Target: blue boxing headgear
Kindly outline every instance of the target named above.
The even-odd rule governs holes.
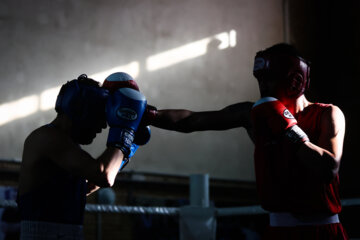
[[[91,115],[91,113],[97,113],[95,112],[105,111],[105,105],[108,95],[109,94],[107,90],[100,87],[98,82],[88,78],[86,74],[82,74],[76,79],[69,81],[61,87],[60,91],[57,97],[55,108],[56,112],[65,114],[69,116],[76,124],[81,123],[85,123]]]

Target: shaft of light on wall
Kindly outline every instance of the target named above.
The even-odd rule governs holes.
[[[137,61],[133,61],[127,64],[111,68],[104,71],[93,74],[89,76],[91,78],[100,82],[101,84],[105,79],[106,77],[115,72],[125,72],[129,74],[135,79],[139,76],[140,66],[139,62]]]
[[[146,61],[146,67],[148,71],[154,71],[174,65],[184,61],[196,58],[206,54],[210,43],[215,40],[219,42],[217,47],[219,51],[227,48],[236,46],[236,30],[232,30],[228,32],[223,32],[210,37],[205,38],[173,49],[168,50],[158,54],[148,57]]]
[[[39,106],[41,111],[46,111],[52,109],[54,109],[57,96],[60,90],[60,86],[55,87],[44,91],[40,94],[40,106]]]
[[[178,63],[204,55],[208,52],[208,44],[215,40],[217,44],[217,49],[221,50],[234,47],[236,46],[236,31],[232,30],[228,32],[224,32],[184,45],[158,54],[148,57],[146,61],[146,69],[149,71],[153,71],[177,64]],[[0,126],[17,119],[26,117],[39,111],[46,111],[54,108],[56,99],[61,86],[57,86],[52,88],[51,88],[44,91],[38,95],[33,95],[22,98],[18,100],[6,103],[0,105]],[[117,66],[88,76],[102,83],[107,76],[115,72],[126,72],[136,79],[140,73],[140,63],[137,61],[133,61],[125,65]]]
[[[12,102],[10,102],[0,105],[0,126],[19,118],[22,118],[30,115],[38,111],[39,107],[39,97],[36,95],[32,95],[17,100]]]

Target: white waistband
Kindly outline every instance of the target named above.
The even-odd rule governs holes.
[[[269,214],[270,218],[270,226],[275,227],[284,227],[303,226],[320,225],[337,223],[341,222],[339,220],[338,214],[330,215],[314,215],[300,216],[296,216],[290,213],[284,212],[280,212],[282,213],[271,213]]]
[[[46,222],[32,221],[21,221],[21,234],[20,240],[28,240],[57,239],[76,240],[83,239],[83,226],[81,225],[63,224]]]

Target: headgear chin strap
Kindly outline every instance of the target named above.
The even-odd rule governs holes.
[[[273,77],[284,77],[283,81],[281,82],[279,86],[282,90],[286,90],[286,94],[290,97],[298,97],[302,95],[309,87],[310,81],[310,62],[307,61],[299,56],[287,53],[264,50],[265,51],[260,51],[256,54],[254,63],[253,74],[258,80],[261,79],[264,81],[269,80],[268,78]],[[302,75],[297,77],[293,74],[297,73]]]
[[[87,79],[87,75],[83,74],[76,79],[69,81],[61,87],[60,91],[57,97],[55,108],[56,112],[66,114],[76,123],[86,122],[89,115],[92,111],[93,113],[95,109],[101,109],[105,107],[105,103],[108,96],[108,91],[94,84],[89,84],[83,81],[83,80]]]

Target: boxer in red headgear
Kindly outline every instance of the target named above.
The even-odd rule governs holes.
[[[343,143],[345,131],[345,119],[341,110],[335,105],[308,102],[304,94],[309,85],[310,79],[310,63],[302,58],[293,46],[280,43],[256,54],[253,74],[257,78],[261,95],[261,99],[255,103],[249,102],[237,103],[216,111],[196,112],[185,110],[168,109],[158,111],[151,124],[157,127],[186,133],[195,131],[214,130],[225,130],[238,127],[244,127],[255,145],[254,157],[257,187],[262,207],[270,213],[270,222],[269,227],[265,234],[264,239],[349,239],[339,220],[338,214],[341,210],[339,194],[339,181],[338,172],[343,149]]]

